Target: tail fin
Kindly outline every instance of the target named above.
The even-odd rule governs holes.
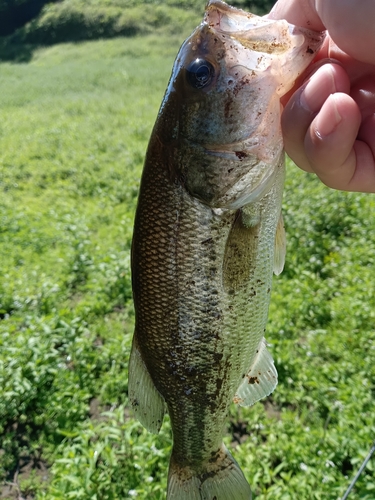
[[[251,490],[239,466],[223,444],[221,450],[210,461],[203,465],[201,470],[187,466],[182,468],[176,461],[172,452],[169,470],[167,500],[251,500]]]

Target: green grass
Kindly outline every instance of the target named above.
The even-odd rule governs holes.
[[[167,35],[178,35],[190,31],[202,21],[206,0],[59,0],[45,5],[37,16],[9,36],[0,38],[0,60],[7,61],[25,62],[30,60],[36,47],[52,45],[57,43],[110,38],[121,36],[128,36],[152,34]],[[273,0],[232,0],[232,5],[252,12],[259,15],[264,14],[270,10],[274,2]]]
[[[151,34],[174,35],[190,31],[202,21],[205,4],[205,0],[195,0],[192,4],[191,0],[139,0],[135,1],[123,0],[66,0],[58,2],[46,4],[38,15],[11,35],[0,39],[0,60],[28,61],[36,47],[52,45],[57,43],[118,37]]]
[[[181,38],[154,36],[60,45],[35,51],[29,64],[0,63],[0,256],[2,269],[0,287],[0,482],[13,482],[18,472],[18,487],[25,497],[50,500],[71,499],[97,500],[134,498],[158,500],[164,498],[171,439],[168,418],[159,436],[150,435],[132,418],[127,401],[127,366],[133,323],[129,259],[133,217],[144,152]],[[249,409],[232,408],[225,439],[250,481],[256,500],[339,499],[370,447],[375,431],[374,393],[375,387],[375,201],[374,196],[330,191],[313,178],[290,165],[284,207],[288,239],[287,267],[275,282],[267,336],[281,378],[273,396]],[[351,499],[375,499],[374,464],[372,460],[362,474]],[[234,447],[234,436],[243,443]]]

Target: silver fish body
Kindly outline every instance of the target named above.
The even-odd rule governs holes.
[[[129,368],[129,399],[140,422],[152,432],[159,432],[166,404],[173,431],[173,446],[169,474],[167,499],[172,500],[248,500],[251,494],[249,486],[236,462],[221,442],[229,406],[233,400],[246,407],[271,393],[277,382],[277,373],[264,340],[273,271],[280,273],[284,264],[285,241],[281,216],[281,206],[284,177],[284,157],[280,123],[280,97],[288,91],[297,77],[309,63],[322,42],[322,35],[299,30],[283,21],[270,21],[230,7],[219,0],[210,0],[204,21],[182,45],[149,143],[142,179],[135,222],[132,255],[133,288],[136,322]]]

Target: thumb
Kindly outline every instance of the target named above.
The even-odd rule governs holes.
[[[366,63],[375,64],[375,32],[373,27],[375,16],[375,2],[372,0],[339,0],[312,0],[309,2],[315,10],[332,39],[340,49],[355,59]]]

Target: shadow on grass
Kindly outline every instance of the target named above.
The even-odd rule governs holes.
[[[10,37],[4,37],[0,38],[0,62],[28,63],[32,59],[34,50],[38,47],[36,44],[26,44],[14,39],[11,35]]]
[[[79,43],[85,41],[101,39],[109,39],[119,37],[132,37],[142,32],[138,27],[129,26],[119,32],[106,34],[93,32],[88,33],[83,30],[78,30],[78,32],[71,32],[62,30],[61,32],[41,34],[40,33],[34,34],[30,44],[29,37],[25,36],[22,29],[12,35],[5,37],[0,37],[0,62],[28,63],[32,60],[34,51],[39,48],[53,45],[59,43],[68,43],[66,42]]]

